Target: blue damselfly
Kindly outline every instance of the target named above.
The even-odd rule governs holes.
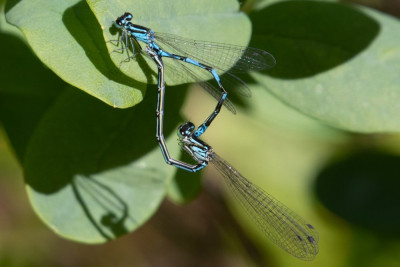
[[[238,72],[255,71],[269,68],[274,66],[276,62],[273,56],[267,52],[263,50],[247,47],[210,42],[200,41],[188,39],[165,33],[156,33],[146,27],[131,23],[133,17],[131,13],[126,12],[115,21],[114,25],[123,31],[117,42],[122,43],[123,47],[114,51],[126,52],[129,56],[124,61],[128,61],[132,59],[139,53],[143,51],[152,58],[158,68],[158,86],[157,123],[157,131],[156,136],[159,143],[166,162],[174,166],[186,168],[186,164],[171,158],[166,147],[163,132],[164,94],[165,96],[165,78],[164,63],[167,70],[172,70],[169,75],[177,77],[177,79],[187,76],[195,82],[197,82],[218,101],[217,105],[211,114],[198,129],[198,133],[204,133],[211,123],[216,118],[223,104],[232,112],[235,113],[235,109],[233,105],[227,97],[227,91],[224,87],[235,88],[245,95],[250,95],[250,91],[244,82],[232,73]],[[201,75],[199,71],[194,71],[188,67],[188,65],[195,66],[203,70]],[[212,85],[208,80],[212,78],[216,81],[217,86]],[[146,46],[144,51],[139,43],[144,43]],[[163,58],[169,59],[164,62]],[[129,55],[129,50],[133,52]]]

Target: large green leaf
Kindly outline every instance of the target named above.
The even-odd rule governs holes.
[[[400,131],[400,121],[396,118],[400,112],[400,75],[400,49],[398,43],[400,36],[400,25],[398,20],[370,9],[323,1],[277,1],[251,14],[254,32],[252,46],[263,48],[273,53],[277,60],[277,66],[266,75],[257,74],[252,76],[277,97],[287,104],[308,115],[335,127],[347,130],[361,132]]]
[[[117,18],[126,12],[133,13],[132,23],[141,25],[149,28],[156,32],[163,32],[173,34],[192,39],[222,42],[223,43],[232,43],[246,46],[250,38],[251,26],[248,17],[243,13],[239,12],[239,3],[235,0],[224,0],[216,1],[212,0],[196,1],[181,0],[167,1],[150,0],[146,1],[138,0],[123,1],[91,0],[86,0],[96,16],[103,31],[105,40],[114,40],[118,39],[120,33],[113,23]],[[153,73],[156,73],[155,63],[146,57],[137,57],[128,64],[121,64],[121,70],[127,75],[142,82],[150,82],[148,66],[152,68]],[[116,46],[115,42],[108,42],[107,46],[110,52],[112,59],[118,67],[123,60],[127,59],[126,53],[111,53],[115,49],[121,48],[121,46]],[[166,72],[167,83],[175,84],[167,78],[172,74],[170,68]],[[164,59],[164,62],[172,60],[170,59]],[[140,44],[144,50],[144,43]],[[195,71],[199,68],[191,68]]]
[[[108,53],[99,25],[86,3],[78,0],[56,1],[46,1],[42,0],[36,1],[23,0],[21,1],[13,0],[7,2],[6,11],[6,17],[9,22],[19,28],[25,36],[29,44],[41,61],[65,81],[77,87],[111,105],[116,107],[125,108],[136,104],[142,100],[145,84],[136,81],[122,74],[112,62]]]
[[[157,97],[157,88],[151,85],[146,100],[132,109],[122,110],[112,108],[68,85],[46,68],[40,62],[20,39],[10,34],[1,33],[0,54],[0,76],[2,83],[0,90],[0,120],[13,148],[22,164],[30,200],[36,212],[46,224],[61,236],[87,243],[100,243],[136,229],[154,213],[167,191],[167,187],[176,169],[165,164],[155,137],[155,109]],[[172,156],[178,156],[178,147],[176,143],[176,126],[180,120],[179,111],[185,94],[182,87],[169,88],[166,95],[166,121],[164,129],[165,136],[169,136],[168,147]]]

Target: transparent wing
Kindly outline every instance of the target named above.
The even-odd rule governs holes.
[[[218,101],[220,98],[222,93],[219,87],[214,85],[207,81],[211,75],[206,70],[195,71],[185,64],[177,60],[167,58],[163,61],[166,69],[165,74],[167,77],[167,82],[169,78],[170,79],[177,83],[187,83],[187,75],[192,80],[197,83],[203,88],[212,96]],[[228,98],[224,102],[224,106],[230,111],[234,114],[236,114],[236,110],[234,106]],[[222,82],[227,86],[237,86],[237,81],[236,83],[229,80],[225,80],[221,77]]]
[[[233,73],[238,72],[256,71],[271,68],[276,64],[275,58],[270,54],[263,50],[249,47],[205,41],[201,41],[184,38],[171,34],[157,32],[155,34],[157,43],[163,44],[163,46],[167,47],[166,51],[170,53],[175,53],[179,55],[189,57],[223,72],[229,71]]]
[[[234,195],[248,214],[256,223],[261,230],[276,244],[286,251],[294,256],[304,260],[312,260],[318,252],[318,234],[314,227],[284,205],[267,193],[249,181],[220,157],[214,153],[211,161],[217,169],[225,178],[226,182],[232,191]]]

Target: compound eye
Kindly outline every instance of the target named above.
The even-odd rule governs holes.
[[[123,16],[127,21],[131,21],[132,17],[133,17],[131,13],[127,12],[125,12]]]

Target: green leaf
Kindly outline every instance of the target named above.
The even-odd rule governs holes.
[[[143,93],[146,86],[122,74],[112,62],[109,55],[98,23],[86,3],[78,0],[56,1],[50,1],[40,0],[36,1],[22,0],[12,0],[7,2],[6,11],[7,21],[16,26],[23,32],[29,44],[41,61],[66,82],[96,97],[110,105],[121,108],[133,106],[143,99]]]
[[[311,1],[279,1],[253,13],[251,17],[254,27],[254,37],[250,45],[262,48],[272,53],[277,58],[277,66],[266,75],[256,74],[252,76],[273,94],[287,104],[302,112],[327,124],[342,129],[360,132],[387,132],[400,130],[400,122],[397,118],[400,108],[396,103],[400,101],[400,50],[398,43],[400,36],[400,25],[398,20],[370,9],[334,3]]]
[[[100,243],[117,237],[138,228],[156,211],[166,192],[169,182],[177,169],[165,163],[155,137],[155,124],[154,113],[157,90],[153,87],[148,92],[149,97],[140,105],[128,110],[120,110],[109,107],[89,96],[73,89],[67,90],[55,101],[40,121],[29,143],[23,166],[30,199],[35,210],[45,223],[60,235],[70,239],[88,243]],[[173,123],[169,122],[164,129],[164,133],[171,136],[167,143],[172,157],[177,157],[179,149],[176,143],[175,129],[180,105],[173,99],[182,99],[181,87],[171,91],[167,104],[176,103],[175,107],[168,109],[168,118],[175,118]]]
[[[113,25],[113,21],[126,12],[133,13],[132,23],[144,26],[149,28],[156,32],[163,32],[173,34],[192,39],[214,41],[225,43],[232,43],[241,45],[245,45],[249,42],[251,27],[249,20],[244,13],[239,12],[239,3],[235,0],[224,0],[216,1],[212,0],[196,1],[181,0],[169,1],[148,0],[148,1],[137,0],[125,1],[87,0],[87,2],[96,16],[103,30],[104,40],[117,40],[119,36],[119,30]],[[157,73],[155,65],[148,57],[137,57],[126,64],[121,64],[121,71],[130,77],[142,82],[150,82],[148,67],[152,68],[152,73]],[[114,43],[109,42],[107,46],[111,54],[112,59],[117,67],[122,61],[128,58],[126,53],[111,53],[114,49],[122,48]],[[169,73],[167,68],[166,75],[166,80],[168,84],[176,84],[172,81],[168,80]],[[172,59],[164,59],[165,63]],[[192,71],[199,71],[197,67]],[[141,45],[144,50],[144,44]]]

